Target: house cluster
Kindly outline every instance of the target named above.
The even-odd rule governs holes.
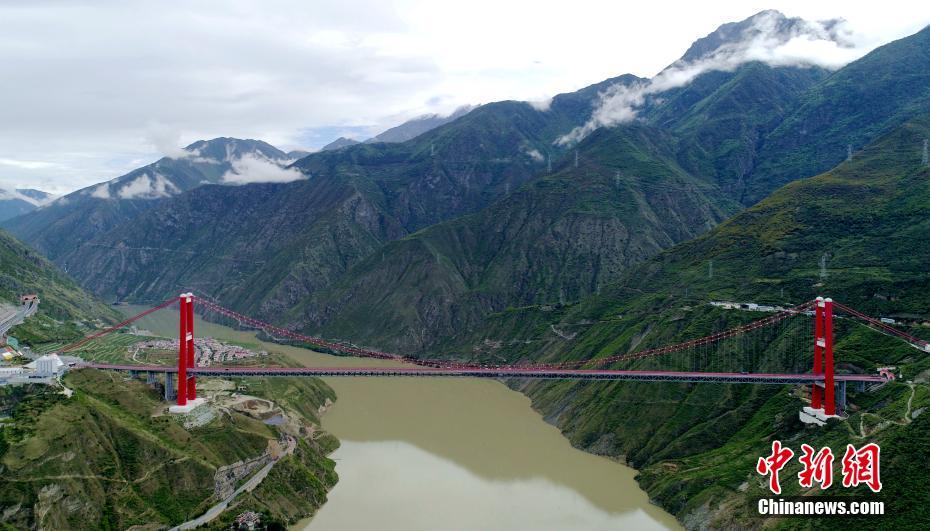
[[[728,301],[711,301],[710,305],[724,309],[730,310],[731,309],[747,311],[768,312],[780,312],[786,310],[783,306],[765,305],[749,302],[745,303]]]
[[[266,351],[254,351],[240,346],[223,343],[212,338],[195,338],[194,342],[195,350],[195,361],[197,366],[204,367],[268,355]],[[137,351],[141,349],[176,351],[179,347],[179,340],[151,340],[137,343],[128,348],[132,351]]]
[[[235,518],[232,528],[238,530],[253,530],[258,528],[261,522],[261,515],[252,511],[247,511],[239,515]]]

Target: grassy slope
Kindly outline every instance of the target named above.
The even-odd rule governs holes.
[[[620,276],[625,269],[646,259],[673,244],[706,231],[736,209],[716,187],[682,170],[675,162],[675,141],[662,131],[643,125],[596,131],[579,146],[579,167],[563,162],[552,174],[538,177],[481,212],[436,225],[391,244],[351,270],[331,291],[302,303],[292,317],[324,324],[323,333],[383,344],[390,348],[425,349],[439,336],[455,334],[479,323],[485,314],[511,305],[578,299]],[[382,317],[372,322],[372,312]]]
[[[858,149],[911,118],[927,111],[930,106],[930,26],[914,35],[885,45],[834,73],[802,96],[800,104],[765,140],[759,155],[759,163],[753,170],[746,189],[745,204],[750,204],[761,199],[777,186],[827,170],[845,159],[847,144]]]
[[[12,405],[13,422],[2,430],[4,481],[0,486],[0,504],[7,510],[6,523],[21,527],[123,529],[132,525],[148,523],[176,524],[199,514],[212,504],[213,478],[216,467],[262,453],[268,440],[278,437],[274,428],[239,414],[226,415],[190,432],[170,417],[151,417],[160,403],[159,397],[142,382],[123,380],[120,375],[84,369],[68,375],[64,382],[76,391],[69,400],[46,389],[34,389],[22,395],[25,388],[4,388],[4,402]],[[323,457],[336,443],[327,437],[319,442],[303,442],[298,452],[280,463],[281,467],[255,495],[264,492],[265,496],[251,501],[254,508],[269,511],[284,522],[312,514],[336,480],[332,462]],[[332,397],[332,393],[314,380],[286,383],[282,380],[273,385],[286,385],[291,395],[300,394],[306,403],[315,403],[321,396]],[[281,473],[288,475],[288,481],[279,481]]]
[[[750,319],[742,312],[727,312],[701,307],[710,299],[729,299],[774,302],[806,300],[823,293],[874,315],[908,317],[917,325],[930,319],[929,254],[919,246],[930,239],[930,170],[919,167],[922,139],[930,135],[930,120],[917,119],[890,132],[858,154],[855,160],[823,175],[790,184],[756,206],[732,218],[704,236],[675,247],[630,272],[623,281],[605,289],[603,293],[572,306],[514,308],[496,315],[494,323],[473,335],[462,350],[481,345],[481,354],[489,359],[581,359],[693,337]],[[560,425],[574,444],[596,452],[622,456],[644,469],[643,483],[652,496],[688,523],[710,517],[724,528],[742,518],[729,504],[746,502],[759,489],[737,490],[744,481],[753,485],[752,467],[741,461],[761,454],[771,436],[834,444],[837,433],[859,432],[858,416],[825,432],[803,432],[795,420],[801,401],[782,390],[760,386],[735,386],[575,383],[534,383],[524,388],[550,420]],[[926,360],[908,348],[871,332],[848,330],[837,350],[847,367],[868,370],[887,363],[903,365],[907,378],[920,378],[912,408],[927,407]],[[921,430],[926,421],[904,422],[901,405],[907,386],[900,384],[887,387],[888,401],[865,395],[851,397],[853,404],[867,410],[864,422],[867,428],[882,416],[897,420],[867,437],[890,445],[886,458],[893,463],[922,462]],[[918,478],[898,463],[897,489],[914,485]],[[550,324],[580,333],[569,342],[551,333]],[[818,261],[827,252],[827,278],[820,279]],[[911,510],[898,516],[898,523],[913,522],[918,515]],[[714,260],[714,277],[708,278],[708,261]],[[911,331],[928,337],[927,329],[916,326]]]
[[[744,201],[746,193],[746,180],[756,163],[759,149],[767,135],[781,123],[796,107],[799,99],[806,91],[827,76],[828,72],[816,67],[790,67],[772,68],[762,63],[749,63],[732,72],[708,72],[684,87],[673,89],[662,95],[663,103],[647,114],[648,122],[670,129],[681,141],[679,156],[680,164],[691,172],[712,179],[734,201]],[[809,176],[818,171],[810,167],[802,176]],[[771,182],[765,192],[772,191],[778,183]]]
[[[30,344],[60,339],[73,339],[80,336],[87,328],[100,320],[113,320],[118,316],[114,311],[84,291],[54,265],[4,231],[0,229],[0,301],[18,305],[18,297],[25,293],[37,293],[41,301],[38,313],[26,320],[24,324],[12,329],[10,334]]]

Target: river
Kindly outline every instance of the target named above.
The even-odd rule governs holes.
[[[292,528],[313,531],[377,529],[382,530],[565,530],[680,529],[673,517],[650,503],[633,478],[636,471],[613,461],[577,450],[533,409],[528,398],[498,382],[484,379],[433,378],[325,378],[338,395],[336,403],[323,418],[323,427],[338,438],[342,446],[332,454],[340,480],[315,518],[301,522]],[[383,365],[384,361],[332,356],[304,349],[259,341],[254,334],[202,321],[198,315],[194,328],[198,337],[209,336],[288,355],[307,366],[338,366]],[[136,323],[139,327],[170,336],[177,334],[177,311],[163,310]],[[142,310],[137,307],[122,307],[127,314]]]

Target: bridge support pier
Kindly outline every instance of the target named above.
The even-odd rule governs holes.
[[[165,400],[169,401],[176,398],[175,379],[174,374],[165,372],[165,384],[164,388],[165,394]]]
[[[147,371],[146,374],[146,383],[149,385],[153,385],[157,382],[156,373],[152,371]]]
[[[840,413],[844,413],[846,408],[846,381],[842,380],[837,383],[836,404],[836,411]]]

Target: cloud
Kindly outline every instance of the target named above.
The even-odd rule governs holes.
[[[765,12],[751,19],[751,24],[743,30],[740,40],[722,45],[708,54],[691,61],[677,61],[648,81],[628,85],[616,84],[601,93],[598,104],[588,121],[557,140],[559,145],[570,145],[576,143],[598,128],[616,125],[633,121],[650,96],[675,88],[687,85],[697,77],[711,71],[731,71],[748,62],[759,61],[776,67],[791,66],[814,66],[836,69],[866,54],[871,47],[857,45],[857,36],[841,21],[814,22],[799,20],[787,31],[779,24],[785,20],[778,12]]]
[[[0,165],[10,166],[18,169],[35,170],[57,168],[61,168],[60,164],[50,162],[26,160],[20,160],[8,158],[0,158]]]
[[[223,182],[234,184],[242,184],[262,182],[271,182],[278,183],[289,182],[305,178],[305,174],[294,168],[286,168],[260,155],[246,154],[239,158],[231,161],[231,168],[222,177]]]
[[[175,185],[169,181],[161,174],[155,172],[152,176],[146,173],[142,174],[128,183],[123,185],[118,192],[118,196],[122,199],[153,199],[165,197],[178,193],[179,191]]]
[[[165,125],[156,123],[157,124],[150,124],[147,131],[147,139],[158,152],[167,157],[174,158],[183,158],[191,155],[191,153],[185,150],[181,145],[181,136],[179,130]]]
[[[448,112],[467,102],[542,100],[541,96],[571,91],[628,72],[650,78],[710,28],[749,16],[757,4],[714,1],[695,3],[641,3],[632,11],[626,3],[576,0],[569,9],[542,9],[533,0],[476,0],[466,3],[413,0],[382,1],[216,0],[129,3],[106,0],[0,2],[0,65],[10,82],[0,84],[0,159],[57,164],[31,169],[0,163],[0,188],[32,187],[62,194],[117,177],[164,156],[183,156],[179,147],[198,140],[224,136],[261,139],[286,150],[324,145],[339,135],[327,137],[323,128],[364,129],[365,138],[419,114]],[[811,19],[843,15],[878,45],[917,31],[930,21],[930,13],[904,0],[868,2],[771,0],[771,6]],[[305,143],[302,135],[320,137]]]
[[[530,148],[526,147],[528,148],[524,148],[524,152],[532,159],[537,162],[542,162],[545,158],[541,152],[536,149]]]
[[[18,200],[26,202],[38,207],[42,206],[50,201],[54,198],[49,198],[44,200],[40,200],[21,193],[17,190],[13,189],[8,190],[4,189],[0,189],[0,200]]]
[[[147,131],[147,137],[152,146],[160,153],[166,157],[174,159],[188,159],[194,162],[210,164],[222,164],[223,161],[216,160],[208,157],[202,157],[199,149],[189,149],[181,146],[181,135],[178,129],[169,127],[163,124],[150,124]],[[227,162],[230,156],[227,152]]]
[[[544,99],[538,100],[527,101],[528,104],[535,109],[542,112],[548,111],[551,105],[553,97],[549,97]]]
[[[91,196],[96,198],[103,199],[111,199],[112,197],[109,191],[109,183],[102,183],[94,188],[90,193]]]

